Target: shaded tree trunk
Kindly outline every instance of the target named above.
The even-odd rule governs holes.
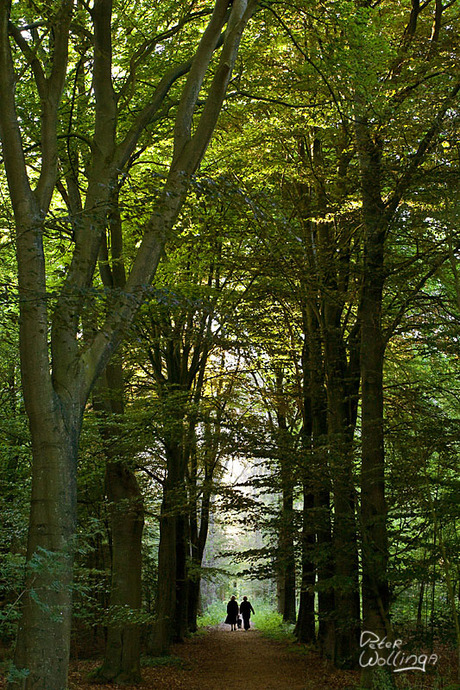
[[[321,333],[316,335],[316,340],[322,339],[315,347],[324,359],[324,384],[327,401],[327,418],[322,420],[323,444],[327,433],[328,460],[334,509],[331,563],[334,575],[334,608],[329,614],[330,623],[334,625],[334,633],[327,636],[328,642],[323,647],[324,653],[339,667],[351,667],[356,656],[359,633],[358,555],[355,513],[354,484],[352,468],[352,444],[356,418],[351,415],[352,406],[348,403],[353,394],[357,399],[359,384],[359,373],[354,377],[348,365],[344,328],[342,323],[350,272],[350,229],[340,226],[340,221],[331,222],[327,217],[331,211],[331,202],[326,192],[327,184],[321,138],[313,130],[310,145],[309,163],[313,173],[312,181],[314,192],[312,203],[317,217],[312,223],[309,247],[310,262],[314,267],[318,293],[316,315],[312,313],[308,323],[313,323],[314,318],[318,318]],[[332,193],[340,196],[348,159],[342,157],[342,151],[338,148],[338,190]]]
[[[69,652],[71,613],[71,593],[75,531],[77,438],[78,423],[74,422],[74,433],[68,434],[68,418],[64,421],[55,403],[49,408],[43,396],[28,395],[28,403],[41,413],[37,417],[30,411],[34,455],[32,495],[32,509],[30,515],[27,551],[27,565],[25,591],[14,659],[14,670],[9,685],[10,689],[33,688],[44,690],[62,690],[62,678],[66,677]],[[27,672],[27,676],[22,675],[22,671]]]
[[[183,498],[181,502],[182,510],[176,517],[176,608],[175,619],[174,640],[177,642],[183,642],[188,632],[188,619],[189,607],[188,603],[189,587],[188,567],[190,556],[190,538],[188,520],[188,511],[187,506],[188,502],[185,487],[183,483]]]
[[[211,495],[212,491],[212,478],[216,462],[215,458],[210,462],[206,463],[205,472],[205,478],[201,503],[199,530],[198,523],[196,499],[196,485],[194,489],[194,495],[195,501],[190,500],[191,508],[191,518],[190,522],[191,532],[190,536],[192,571],[189,575],[188,580],[188,628],[191,633],[197,631],[197,617],[199,609],[200,601],[201,578],[200,574],[209,528]]]
[[[294,539],[294,513],[293,504],[294,478],[294,457],[292,440],[287,423],[283,385],[283,369],[277,368],[275,372],[276,401],[278,461],[280,466],[281,488],[281,506],[277,553],[277,562],[279,597],[279,609],[285,622],[296,623],[296,569]]]
[[[106,462],[105,485],[109,508],[112,541],[111,545],[112,569],[109,618],[104,663],[95,675],[99,680],[124,683],[140,681],[140,646],[141,628],[139,619],[142,602],[142,538],[144,519],[142,494],[132,467],[132,448],[127,448],[121,439],[120,428],[125,418],[123,363],[120,355],[106,367],[95,401],[96,411],[100,406],[99,425],[104,443]],[[112,192],[109,220],[110,241],[104,238],[101,249],[99,266],[103,284],[108,291],[123,290],[126,284],[123,250],[123,239],[119,203],[119,188]],[[111,248],[110,257],[108,250],[109,243]]]
[[[308,478],[308,484],[304,488],[304,503],[303,520],[309,532],[308,540],[310,552],[314,551],[307,563],[307,585],[313,595],[313,587],[317,590],[319,615],[318,638],[322,651],[327,655],[334,639],[334,634],[332,617],[334,608],[334,595],[331,585],[333,571],[331,542],[332,538],[331,529],[330,484],[329,469],[325,445],[327,434],[327,407],[325,393],[324,368],[318,319],[318,311],[313,292],[310,287],[304,286],[305,291],[303,309],[304,346],[302,351],[303,385],[303,412],[304,422],[303,439],[306,466],[304,472]],[[311,642],[315,640],[314,596],[308,596],[306,603],[308,608],[306,640]]]
[[[187,594],[186,553],[188,542],[186,529],[187,501],[185,485],[185,460],[180,435],[178,439],[175,435],[182,432],[181,424],[182,418],[181,413],[184,409],[183,404],[179,404],[178,398],[174,396],[176,402],[173,423],[167,433],[167,476],[163,484],[163,497],[160,518],[160,536],[158,560],[158,586],[156,606],[156,620],[149,635],[148,644],[148,652],[155,656],[167,654],[173,639],[182,640],[186,634],[187,614]],[[168,400],[168,407],[172,402]]]
[[[316,580],[315,569],[315,564],[313,561],[313,551],[315,544],[315,534],[312,528],[312,510],[314,507],[314,497],[312,493],[310,484],[304,484],[303,489],[302,536],[302,569],[300,591],[300,598],[297,622],[294,633],[300,643],[314,643],[316,639],[315,628],[315,613],[314,609],[315,599],[314,589]]]
[[[389,592],[387,572],[388,563],[387,510],[385,498],[383,404],[383,383],[384,343],[381,321],[383,293],[385,279],[384,250],[386,227],[383,203],[380,194],[381,164],[380,159],[381,153],[379,143],[371,138],[366,121],[362,119],[356,122],[355,131],[361,171],[362,203],[364,226],[364,270],[361,303],[359,313],[361,328],[362,429],[361,500],[363,629],[374,633],[381,638],[387,636],[391,640],[392,633],[389,615]],[[366,666],[362,672],[362,683],[364,687],[374,687],[376,671]]]
[[[139,619],[141,610],[142,588],[141,584],[142,564],[141,553],[143,525],[143,499],[134,473],[121,461],[107,462],[106,475],[106,485],[111,524],[112,542],[112,576],[110,596],[109,622],[107,628],[107,638],[104,662],[96,676],[102,680],[118,683],[131,683],[140,681],[140,647],[141,625]]]
[[[154,656],[160,656],[168,653],[174,633],[174,618],[176,610],[176,535],[177,531],[176,508],[176,484],[172,475],[169,471],[163,486],[163,495],[160,518],[160,538],[158,556],[158,582],[156,604],[156,619],[147,641],[147,652]]]
[[[335,601],[332,583],[334,574],[333,561],[333,549],[331,516],[330,493],[327,489],[321,489],[315,497],[315,514],[318,554],[316,559],[317,563],[318,619],[318,643],[322,656],[332,659],[335,647],[335,627],[333,618]]]
[[[278,564],[280,583],[280,612],[285,622],[292,623],[296,623],[296,567],[294,543],[294,516],[293,493],[292,482],[283,480],[282,501],[281,522],[278,547]]]
[[[135,475],[126,456],[129,451],[119,439],[119,424],[124,416],[123,387],[123,373],[121,363],[117,362],[107,366],[103,382],[105,389],[98,392],[105,397],[101,407],[105,417],[99,421],[105,448],[106,462],[105,484],[109,508],[111,535],[111,567],[112,571],[106,646],[103,666],[94,674],[98,680],[113,682],[138,682],[140,678],[140,642],[141,628],[139,619],[142,601],[142,537],[144,520],[143,511],[143,498]]]
[[[358,554],[355,512],[355,491],[352,465],[353,451],[352,445],[355,420],[349,418],[346,401],[350,398],[351,388],[347,381],[349,373],[346,369],[346,356],[341,342],[340,307],[328,303],[324,308],[325,334],[325,356],[327,376],[328,424],[328,443],[333,491],[334,513],[333,546],[335,582],[334,607],[334,646],[331,657],[337,667],[350,668],[356,663],[359,639],[360,615],[360,607],[358,577]],[[358,391],[356,386],[355,397]]]

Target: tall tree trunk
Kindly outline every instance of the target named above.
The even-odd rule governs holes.
[[[381,638],[392,635],[389,613],[389,592],[387,572],[388,562],[387,509],[385,497],[383,403],[383,368],[385,348],[381,322],[382,303],[385,278],[384,251],[386,224],[384,218],[384,207],[380,194],[380,181],[381,177],[379,144],[372,139],[366,121],[357,119],[355,129],[361,172],[364,230],[364,273],[360,308],[361,336],[362,422],[361,506],[363,629],[374,633]],[[362,684],[366,687],[374,687],[375,671],[366,666],[362,673]]]
[[[361,310],[362,338],[361,360],[362,372],[362,446],[361,491],[362,567],[363,629],[374,633],[381,638],[386,636],[391,637],[391,626],[389,618],[389,591],[387,573],[388,562],[387,513],[385,493],[383,427],[383,351],[380,324],[381,302],[383,282],[382,269],[383,251],[383,238],[382,242],[376,241],[378,246],[368,247],[367,265]],[[373,687],[372,669],[364,668],[362,680],[364,687]]]
[[[280,601],[281,605],[280,612],[285,622],[292,623],[296,623],[296,567],[294,543],[294,518],[293,491],[292,482],[287,479],[283,481],[282,498],[281,524],[280,528],[278,548],[278,566],[279,570],[281,594]]]
[[[94,676],[103,681],[132,682],[140,681],[140,624],[134,620],[141,612],[142,570],[143,498],[132,466],[132,448],[127,449],[121,440],[120,427],[125,417],[123,363],[120,355],[106,366],[99,389],[94,397],[95,410],[103,412],[99,416],[99,426],[104,445],[106,460],[105,487],[109,505],[112,541],[112,573],[110,597],[110,609],[104,663]],[[102,281],[108,293],[125,290],[126,282],[123,247],[123,237],[119,201],[119,187],[115,186],[111,193],[108,217],[108,229],[109,239],[104,235],[100,251],[99,268]]]
[[[195,572],[193,577],[189,577],[188,582],[188,611],[187,618],[188,630],[192,633],[197,631],[197,620],[200,609],[200,600],[201,578]],[[194,569],[199,566],[192,561]]]
[[[182,500],[180,500],[181,511],[176,515],[176,604],[174,634],[174,640],[177,642],[183,642],[188,632],[188,600],[189,590],[188,567],[190,555],[190,538],[188,521],[187,498],[184,483],[183,486]]]
[[[318,283],[322,348],[327,406],[327,438],[329,466],[333,497],[333,535],[334,609],[332,619],[334,626],[333,647],[325,648],[326,653],[338,667],[351,667],[357,656],[359,633],[359,622],[358,555],[355,512],[354,485],[352,469],[352,439],[356,420],[349,415],[350,407],[347,403],[351,390],[342,322],[342,316],[347,295],[349,269],[349,240],[350,232],[327,219],[330,208],[330,201],[326,193],[325,166],[321,139],[313,132],[311,155],[316,205],[319,218],[312,225],[316,240],[316,248],[310,246],[310,256],[314,255],[314,263]],[[343,173],[339,165],[339,183]]]
[[[176,507],[176,485],[172,473],[169,472],[163,486],[163,495],[160,518],[160,538],[158,556],[158,580],[156,604],[156,619],[147,641],[147,652],[154,656],[166,655],[169,651],[174,632],[174,621],[176,609],[176,533],[177,523],[175,511]]]
[[[315,497],[315,517],[318,554],[316,558],[317,572],[318,612],[318,643],[322,656],[330,659],[334,658],[335,642],[334,608],[335,604],[334,590],[332,585],[334,574],[333,545],[332,536],[330,492],[324,487],[318,491]]]
[[[312,493],[310,483],[303,485],[302,538],[302,568],[300,592],[300,599],[297,623],[294,632],[299,642],[308,643],[314,643],[316,639],[315,628],[315,614],[314,610],[315,596],[314,590],[316,581],[315,566],[313,559],[313,551],[315,544],[315,535],[312,525],[312,511],[314,507],[314,497]]]
[[[357,663],[359,637],[360,617],[358,574],[358,560],[354,492],[352,469],[352,449],[341,443],[341,439],[334,439],[337,445],[331,449],[332,460],[334,515],[333,542],[335,584],[334,605],[334,620],[335,634],[333,660],[336,667],[343,668],[351,668]],[[333,434],[330,438],[334,444]]]
[[[105,484],[109,508],[112,542],[111,541],[112,570],[107,638],[103,665],[94,676],[99,680],[113,682],[136,682],[140,680],[140,622],[135,619],[140,615],[142,592],[142,537],[144,520],[143,515],[143,498],[135,475],[126,456],[128,450],[116,439],[120,431],[114,427],[123,419],[124,414],[122,365],[119,361],[107,366],[103,380],[105,398],[103,408],[108,417],[100,422],[102,436],[105,442],[106,464]]]
[[[190,537],[192,565],[192,572],[189,576],[188,581],[189,588],[188,599],[188,628],[191,633],[197,631],[197,619],[200,603],[201,578],[200,573],[206,544],[208,535],[210,516],[210,507],[212,491],[212,478],[216,463],[216,458],[214,457],[205,465],[205,479],[201,503],[200,520],[200,525],[198,530],[196,498],[196,486],[194,494],[195,505],[190,514],[194,516],[191,520],[191,533]]]
[[[336,666],[350,668],[357,662],[359,637],[360,611],[358,576],[358,554],[355,509],[355,492],[352,466],[353,452],[352,445],[354,421],[348,418],[346,401],[349,393],[346,384],[346,363],[345,354],[341,345],[340,322],[340,308],[329,304],[324,307],[325,335],[325,355],[327,375],[328,423],[328,443],[333,491],[334,513],[333,546],[334,557],[335,591],[334,619],[335,633],[334,648],[332,658]]]
[[[203,515],[203,506],[201,511],[200,530],[198,527],[198,508],[197,485],[197,476],[198,470],[196,452],[196,444],[194,443],[190,459],[190,470],[188,474],[188,492],[189,514],[191,561],[191,567],[188,577],[188,598],[187,602],[188,610],[187,616],[188,630],[196,633],[201,581],[200,571],[202,563],[203,552],[200,547],[200,538],[199,534],[201,527],[205,529],[206,535],[205,539],[206,541],[209,521],[209,504],[205,515]],[[205,519],[206,525],[202,524]]]
[[[285,622],[296,623],[296,569],[294,539],[294,511],[293,506],[294,472],[293,468],[294,458],[292,439],[288,428],[285,395],[283,390],[284,376],[282,369],[277,367],[275,374],[276,398],[276,413],[278,426],[277,431],[277,444],[278,448],[281,482],[281,505],[277,555],[277,565],[279,581],[280,601],[280,611]]]
[[[115,682],[138,682],[140,678],[140,641],[141,631],[140,622],[135,620],[140,614],[142,602],[142,537],[144,520],[142,494],[132,467],[132,448],[128,449],[120,439],[119,427],[125,416],[123,364],[121,354],[106,367],[98,393],[95,397],[95,408],[102,407],[103,414],[98,421],[105,447],[106,463],[105,483],[109,506],[112,540],[112,571],[109,618],[104,663],[94,676],[101,680]],[[123,238],[119,202],[119,188],[112,190],[109,218],[110,248],[110,265],[107,238],[102,243],[100,259],[100,273],[106,290],[124,290],[126,283],[123,249]]]
[[[108,461],[106,469],[106,486],[110,515],[112,539],[112,575],[110,597],[109,622],[107,628],[107,640],[103,665],[97,674],[98,679],[118,683],[134,683],[140,681],[140,647],[141,625],[138,619],[141,609],[142,590],[141,581],[142,567],[141,552],[143,525],[143,499],[134,473],[121,461]]]
[[[163,497],[160,518],[160,536],[158,560],[158,585],[156,611],[156,620],[149,635],[148,646],[149,653],[156,656],[167,654],[174,637],[185,634],[184,623],[187,619],[186,596],[186,539],[184,519],[187,509],[184,500],[186,496],[185,487],[185,470],[182,449],[176,441],[168,442],[167,458],[167,476],[163,485]]]
[[[307,585],[311,590],[315,587],[317,592],[319,617],[318,638],[322,652],[329,657],[333,655],[334,633],[333,621],[334,593],[331,584],[333,576],[329,465],[325,446],[327,434],[327,406],[325,393],[324,369],[318,318],[318,311],[314,294],[309,286],[304,286],[306,293],[303,308],[304,345],[302,352],[303,383],[304,451],[308,458],[305,470],[308,481],[309,490],[304,485],[304,502],[303,521],[307,523],[310,557],[307,566]],[[309,610],[307,641],[314,641],[314,596],[309,596],[306,602]]]
[[[70,638],[73,561],[75,531],[76,499],[77,423],[70,425],[74,427],[73,433],[69,433],[69,420],[63,420],[57,401],[51,406],[37,393],[31,403],[40,414],[31,416],[34,461],[32,469],[32,491],[27,553],[26,581],[14,660],[14,667],[10,677],[9,690],[61,690],[66,685]]]

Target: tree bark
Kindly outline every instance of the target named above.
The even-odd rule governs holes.
[[[183,424],[186,408],[186,392],[177,390],[178,384],[171,386],[167,384],[163,392],[166,409],[170,417],[164,439],[167,463],[167,475],[163,484],[163,497],[160,518],[160,536],[158,560],[158,584],[156,614],[156,619],[149,634],[148,643],[148,652],[154,656],[159,656],[168,653],[171,644],[174,639],[182,640],[186,634],[187,611],[187,577],[186,568],[188,541],[186,531],[187,501],[185,484],[186,464],[183,442]],[[170,376],[180,376],[178,363],[173,356],[168,365]]]
[[[334,609],[334,621],[335,629],[333,654],[331,658],[337,667],[351,668],[356,664],[359,639],[360,615],[360,608],[358,578],[358,554],[355,512],[355,491],[352,465],[353,457],[353,449],[352,445],[355,419],[349,419],[347,403],[351,393],[350,387],[347,383],[346,358],[341,337],[340,306],[329,303],[327,297],[324,309],[325,335],[325,357],[327,376],[328,424],[328,444],[333,490],[334,514],[333,544],[335,580]]]
[[[385,500],[383,402],[383,383],[384,343],[381,321],[383,293],[385,280],[384,251],[386,227],[383,203],[380,194],[381,167],[379,143],[373,140],[365,119],[358,118],[355,125],[357,147],[361,169],[362,207],[364,226],[364,272],[359,315],[361,327],[362,430],[361,495],[362,565],[363,629],[374,633],[381,638],[386,636],[391,640],[392,633],[389,615],[389,592],[387,572],[388,563],[387,508]],[[374,684],[375,670],[367,667],[362,670],[362,685],[371,688]]]
[[[58,112],[66,78],[69,32],[73,2],[62,0],[47,19],[53,39],[45,70],[37,55],[10,22],[10,2],[0,4],[0,137],[17,232],[18,279],[21,305],[21,362],[26,409],[30,422],[33,449],[32,494],[28,554],[28,578],[15,660],[16,667],[28,671],[28,677],[11,679],[10,688],[33,688],[37,690],[61,690],[66,687],[71,613],[72,552],[76,517],[76,459],[83,410],[97,377],[101,374],[132,321],[150,283],[186,195],[190,179],[199,164],[210,141],[223,102],[244,29],[255,8],[255,2],[234,0],[228,17],[226,0],[216,0],[213,15],[202,37],[190,66],[177,68],[159,87],[146,112],[135,122],[122,142],[115,146],[117,115],[111,70],[111,0],[96,0],[93,8],[95,121],[84,213],[86,220],[76,234],[74,255],[55,308],[51,338],[52,363],[48,351],[49,320],[44,247],[44,225],[57,179],[57,152]],[[144,236],[123,293],[92,342],[82,349],[79,334],[85,291],[91,287],[107,217],[110,192],[137,145],[139,137],[160,106],[173,81],[190,69],[179,105],[174,140],[174,156],[162,196],[145,229]],[[34,191],[31,187],[21,137],[22,123],[16,112],[16,80],[10,45],[10,29],[32,71],[41,108],[40,121],[41,168]],[[192,133],[195,108],[212,56],[227,20],[220,59],[203,110]],[[46,559],[56,565],[57,573],[47,564]]]
[[[134,473],[126,467],[122,461],[109,462],[106,469],[106,484],[110,510],[112,541],[112,576],[110,596],[109,621],[107,628],[107,640],[103,666],[97,673],[97,678],[105,682],[124,683],[135,683],[141,681],[140,662],[141,623],[138,619],[141,611],[142,588],[141,583],[142,565],[141,552],[143,525],[143,500]]]
[[[176,517],[177,526],[176,529],[176,607],[175,618],[174,641],[179,642],[184,642],[188,632],[188,617],[189,609],[188,605],[189,587],[188,567],[190,556],[190,540],[188,520],[187,498],[184,481],[182,484],[182,500],[180,500],[181,509]]]
[[[41,409],[40,419],[30,416],[34,458],[32,484],[32,505],[29,524],[26,581],[22,612],[14,658],[14,668],[9,685],[10,689],[62,690],[62,681],[66,678],[70,640],[72,568],[74,550],[76,503],[76,473],[77,445],[75,433],[69,434],[60,412],[55,404],[48,411],[42,397],[38,400],[29,395],[27,404],[36,403]],[[28,674],[21,679],[21,671]]]
[[[124,382],[122,354],[117,359],[108,364],[102,377],[101,385],[95,396],[95,409],[101,408],[99,416],[99,426],[104,445],[106,460],[105,486],[109,507],[112,540],[111,544],[112,568],[109,615],[104,663],[95,675],[98,680],[116,682],[137,682],[141,679],[140,660],[141,626],[139,619],[142,601],[142,537],[144,520],[143,511],[143,497],[132,466],[132,448],[128,449],[121,439],[119,428],[125,418]],[[108,292],[125,289],[126,280],[123,249],[123,240],[119,201],[119,188],[112,191],[109,216],[110,256],[108,250],[108,239],[104,238],[100,254],[99,266],[102,281]]]
[[[282,593],[281,602],[282,605],[280,611],[285,622],[292,623],[296,623],[296,567],[294,543],[294,520],[293,489],[292,484],[289,480],[283,481],[281,523],[278,548],[278,568],[280,569],[281,589]]]
[[[168,653],[173,638],[176,610],[176,583],[177,561],[176,541],[177,537],[177,506],[176,502],[177,492],[177,484],[172,472],[168,471],[168,475],[163,486],[163,495],[160,518],[160,538],[158,556],[158,581],[156,605],[156,620],[149,634],[147,645],[148,653],[154,656],[160,656]]]
[[[300,590],[300,599],[297,623],[294,632],[299,642],[306,643],[313,643],[316,641],[315,624],[315,614],[314,610],[315,596],[314,591],[316,579],[315,566],[313,559],[313,549],[315,545],[315,534],[312,528],[312,510],[314,507],[314,497],[312,493],[310,484],[304,484],[303,489],[302,536],[302,570]]]
[[[277,366],[275,373],[276,403],[276,414],[278,427],[276,431],[277,435],[278,459],[280,467],[281,489],[281,499],[280,522],[277,552],[277,568],[278,572],[280,596],[279,604],[281,613],[285,622],[296,623],[296,569],[294,539],[294,507],[293,503],[294,479],[294,455],[292,445],[292,439],[288,428],[285,397],[283,389],[283,370]]]
[[[128,451],[117,438],[118,431],[115,425],[123,419],[124,414],[122,365],[119,361],[108,365],[103,380],[106,389],[98,391],[105,398],[102,407],[106,417],[100,420],[101,434],[104,440],[106,459],[105,483],[110,515],[112,571],[106,646],[103,665],[93,676],[99,681],[124,683],[141,681],[140,663],[141,625],[139,619],[142,601],[142,536],[144,523],[142,494],[135,475],[130,466],[130,458],[126,457]]]
[[[215,449],[211,449],[205,463],[205,478],[202,493],[199,529],[198,528],[196,481],[192,483],[192,489],[189,493],[191,540],[192,573],[188,577],[189,592],[188,597],[188,630],[194,633],[197,629],[197,619],[200,603],[201,576],[200,575],[209,527],[213,475],[217,464],[217,459]]]

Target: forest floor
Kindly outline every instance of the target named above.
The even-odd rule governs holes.
[[[229,626],[221,624],[195,636],[183,644],[173,646],[171,664],[143,668],[143,682],[136,686],[123,686],[123,690],[179,690],[222,690],[241,687],[247,690],[343,690],[356,684],[360,673],[339,671],[327,667],[321,659],[301,645],[269,639],[253,627],[247,632],[242,629],[231,632]],[[79,662],[72,670],[69,681],[69,690],[98,690],[102,687],[91,685],[83,679],[97,665],[90,662]],[[113,690],[121,685],[102,686]]]
[[[173,646],[171,656],[158,659],[146,659],[142,672],[143,681],[137,685],[94,685],[87,680],[89,674],[99,666],[101,661],[91,660],[72,661],[68,689],[73,690],[198,690],[224,690],[241,687],[247,690],[351,690],[359,685],[359,672],[338,670],[323,660],[311,649],[288,640],[278,641],[265,637],[258,629],[230,631],[228,626],[221,625],[206,629],[183,644]],[[452,650],[444,649],[444,662],[436,673],[401,674],[398,680],[398,687],[428,690],[442,688],[449,690],[458,687],[455,681],[455,665]],[[6,686],[0,679],[0,690]]]

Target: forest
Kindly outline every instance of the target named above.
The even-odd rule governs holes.
[[[273,610],[272,623],[307,654],[314,654],[335,673],[355,672],[353,688],[458,688],[460,643],[459,480],[460,406],[459,1],[445,0],[0,0],[0,675],[7,690],[66,690],[75,659],[96,658],[90,682],[118,686],[142,683],[144,657],[167,659],[173,646],[199,636],[207,612],[219,608],[222,623],[229,596],[247,594],[254,604]],[[394,648],[404,641],[405,654],[428,655],[423,668],[409,676],[397,664]],[[304,688],[325,689],[320,677]]]

